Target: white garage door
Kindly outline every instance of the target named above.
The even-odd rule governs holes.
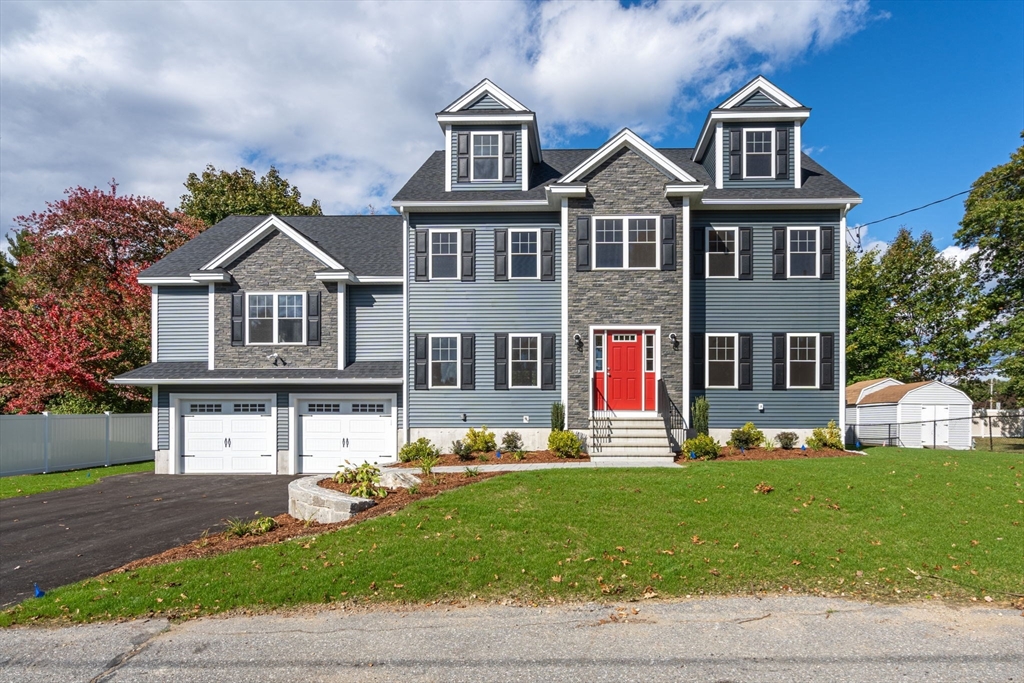
[[[181,402],[182,420],[182,473],[273,473],[276,450],[276,433],[269,400],[242,399],[238,400],[187,400]]]
[[[300,401],[299,408],[299,473],[334,473],[348,461],[354,464],[365,462],[375,463],[394,458],[396,446],[396,426],[392,411],[392,399],[341,399]]]

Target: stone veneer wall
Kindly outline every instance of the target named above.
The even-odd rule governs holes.
[[[274,231],[239,257],[226,268],[233,278],[231,284],[218,284],[215,289],[214,362],[216,368],[265,368],[273,366],[266,356],[275,353],[287,363],[287,367],[302,368],[338,368],[338,300],[336,284],[319,282],[315,278],[315,272],[327,268],[286,235]],[[321,346],[280,345],[231,346],[231,294],[240,290],[251,292],[296,292],[321,291]]]
[[[664,197],[664,186],[670,179],[633,151],[626,149],[617,153],[583,179],[588,184],[588,196],[583,199],[570,199],[568,222],[569,243],[567,264],[569,335],[579,334],[585,338],[584,350],[578,351],[572,344],[566,360],[569,374],[567,415],[567,427],[580,430],[589,429],[590,397],[590,358],[592,341],[588,335],[590,326],[661,326],[661,375],[672,399],[682,411],[683,333],[682,309],[683,297],[683,251],[682,200]],[[676,215],[676,271],[635,270],[611,271],[607,270],[576,272],[576,217],[580,215]],[[674,348],[669,338],[675,332],[680,342],[679,348]]]

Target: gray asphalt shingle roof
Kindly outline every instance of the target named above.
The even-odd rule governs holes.
[[[343,370],[336,369],[298,368],[281,367],[209,370],[206,362],[156,362],[117,376],[118,383],[145,385],[176,380],[222,380],[226,382],[233,380],[265,380],[269,381],[317,379],[322,380],[356,380],[385,379],[402,382],[402,361],[362,361],[351,364]]]
[[[358,276],[402,276],[402,217],[397,215],[377,215],[373,216],[289,216],[280,218]],[[180,247],[141,273],[141,277],[184,277],[198,270],[232,245],[265,220],[268,216],[229,216]]]

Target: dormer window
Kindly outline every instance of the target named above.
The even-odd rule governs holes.
[[[472,155],[471,166],[472,172],[471,181],[476,182],[484,181],[495,182],[499,181],[500,155],[500,133],[472,133]]]
[[[744,129],[744,152],[743,156],[744,172],[744,178],[775,178],[773,139],[775,129]]]

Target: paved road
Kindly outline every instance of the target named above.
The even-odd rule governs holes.
[[[19,602],[31,594],[33,581],[46,589],[86,578],[198,538],[205,529],[215,529],[228,517],[253,515],[256,511],[273,516],[287,511],[287,485],[293,476],[175,476],[140,473],[108,477],[89,486],[0,501],[0,608]]]
[[[25,628],[0,630],[0,681],[98,681],[173,680],[177,683],[265,681],[645,681],[818,681],[853,682],[898,681],[1024,681],[1024,620],[1017,611],[986,608],[951,609],[938,605],[894,607],[819,598],[779,598],[692,599],[683,602],[527,608],[482,606],[360,612],[336,610],[317,613],[205,619],[172,625],[156,620],[55,629]]]

